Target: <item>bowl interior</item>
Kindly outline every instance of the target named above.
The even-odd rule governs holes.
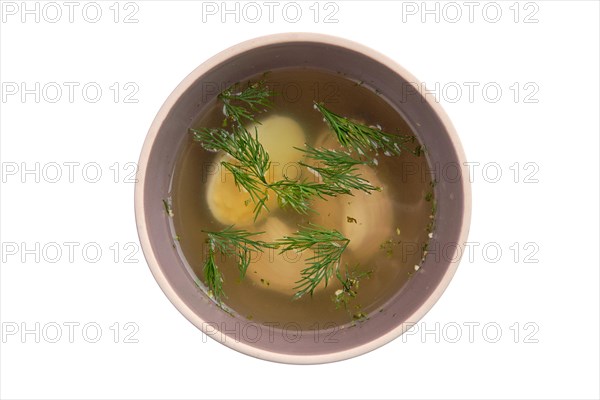
[[[433,305],[454,273],[458,262],[457,245],[464,237],[469,214],[469,187],[463,173],[463,155],[451,126],[439,108],[415,90],[412,76],[362,48],[358,51],[346,43],[334,43],[330,40],[304,39],[252,44],[228,50],[200,67],[187,77],[166,102],[151,128],[140,161],[139,181],[136,190],[136,212],[143,250],[155,277],[169,298],[187,318],[206,333],[227,345],[251,355],[271,360],[301,363],[331,361],[349,357],[373,349],[396,337],[418,320]],[[437,206],[435,234],[429,246],[436,251],[428,256],[421,268],[384,307],[384,311],[371,316],[367,321],[343,330],[333,327],[316,331],[301,332],[294,326],[265,326],[228,314],[214,304],[195,284],[174,246],[168,218],[164,211],[162,200],[168,197],[170,181],[179,152],[191,125],[198,117],[204,106],[228,85],[265,71],[293,67],[313,68],[344,74],[377,90],[400,113],[427,150],[427,157],[438,182],[435,188]]]

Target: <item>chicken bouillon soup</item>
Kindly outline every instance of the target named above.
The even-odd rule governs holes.
[[[434,188],[425,152],[401,116],[367,83],[353,81],[342,75],[312,69],[283,69],[269,72],[225,88],[204,110],[194,123],[176,164],[169,198],[164,202],[172,221],[174,242],[199,287],[225,310],[259,323],[295,324],[303,329],[359,323],[380,310],[422,264],[432,232],[435,210]]]

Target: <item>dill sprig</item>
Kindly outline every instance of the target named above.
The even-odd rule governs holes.
[[[284,179],[268,185],[271,190],[277,194],[279,205],[283,208],[290,207],[295,211],[301,214],[308,214],[312,209],[310,203],[316,196],[324,200],[326,196],[333,197],[344,192],[335,187],[322,182],[316,182],[305,179],[300,181],[296,181]]]
[[[223,123],[223,127],[227,126],[228,119],[240,125],[249,121],[257,123],[255,115],[265,111],[273,106],[271,99],[274,95],[273,91],[268,90],[264,79],[257,82],[248,82],[245,88],[242,89],[239,83],[233,85],[218,95],[218,99],[224,103],[223,111],[226,117]]]
[[[204,277],[205,281],[209,288],[209,294],[211,293],[215,300],[220,304],[222,297],[226,297],[223,290],[223,277],[216,264],[215,259],[215,252],[214,248],[209,247],[207,258],[205,261],[203,269]]]
[[[191,129],[194,140],[200,142],[203,147],[210,151],[223,151],[239,162],[244,169],[248,170],[257,178],[262,182],[266,183],[265,177],[271,165],[268,154],[258,139],[258,133],[255,126],[254,136],[242,127],[235,127],[231,133],[226,130],[218,128],[211,128]]]
[[[315,107],[322,115],[327,123],[335,134],[340,144],[345,148],[356,151],[360,156],[365,156],[371,151],[381,151],[388,156],[400,154],[403,149],[416,155],[420,154],[422,150],[419,145],[414,149],[407,148],[406,143],[415,143],[415,137],[411,135],[406,135],[392,134],[385,132],[378,128],[354,122],[329,110],[321,103],[314,102]]]
[[[371,185],[369,181],[361,177],[356,166],[361,165],[371,164],[371,162],[357,160],[351,157],[348,153],[324,148],[317,148],[307,145],[305,149],[296,148],[305,153],[309,159],[314,160],[318,166],[310,165],[300,161],[300,165],[307,167],[318,174],[326,185],[337,194],[352,194],[351,190],[359,190],[370,194],[373,191],[381,191],[381,188]]]
[[[236,185],[241,191],[242,187],[247,192],[255,206],[254,215],[255,220],[266,205],[268,198],[266,175],[271,165],[268,154],[258,139],[258,129],[254,127],[254,136],[249,132],[243,124],[249,121],[259,124],[255,116],[273,106],[270,98],[275,93],[268,90],[264,79],[254,83],[249,81],[243,90],[238,82],[221,93],[217,96],[224,104],[225,119],[222,126],[227,126],[227,119],[234,121],[231,132],[224,129],[214,128],[191,129],[194,140],[200,142],[203,147],[210,151],[222,151],[228,154],[237,161],[237,164],[222,160],[221,165],[232,173]]]
[[[245,276],[248,267],[251,261],[252,252],[263,252],[263,248],[274,248],[274,244],[250,238],[265,232],[250,232],[246,230],[233,229],[232,225],[220,231],[202,231],[207,234],[208,252],[207,258],[204,265],[204,274],[205,280],[215,299],[218,303],[224,294],[222,286],[223,278],[215,261],[216,254],[218,253],[226,257],[236,255],[241,278]]]
[[[314,255],[306,259],[307,267],[301,271],[301,278],[294,289],[298,290],[294,297],[295,299],[299,298],[308,293],[312,296],[314,291],[319,284],[324,280],[326,286],[333,275],[339,267],[340,261],[343,253],[349,244],[350,240],[334,229],[330,229],[309,223],[307,227],[300,227],[300,230],[293,234],[277,240],[276,242],[280,247],[280,253],[292,250],[301,251],[311,249],[314,253]]]
[[[232,173],[236,185],[238,189],[242,188],[249,193],[252,201],[257,205],[262,204],[261,200],[267,196],[263,188],[263,181],[255,174],[249,173],[247,168],[242,165],[242,166],[223,161],[221,165]],[[254,211],[257,215],[260,209]]]
[[[253,135],[240,125],[233,127],[232,132],[219,128],[211,128],[191,129],[194,140],[200,142],[203,147],[210,151],[223,151],[231,156],[237,163],[222,160],[221,165],[233,174],[234,181],[239,189],[243,188],[249,195],[255,206],[254,212],[255,220],[266,205],[268,198],[266,176],[271,165],[268,154],[258,139],[258,133],[256,127]]]

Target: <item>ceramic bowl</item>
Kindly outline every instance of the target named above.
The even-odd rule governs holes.
[[[234,46],[219,53],[198,67],[181,82],[168,98],[158,113],[149,130],[139,159],[138,180],[135,190],[135,214],[141,246],[151,271],[166,296],[187,319],[207,335],[240,352],[262,359],[287,363],[306,364],[338,361],[366,353],[387,343],[401,335],[428,312],[445,290],[458,267],[461,244],[465,243],[470,221],[471,201],[468,175],[465,169],[465,157],[457,135],[448,117],[431,96],[422,96],[419,92],[419,81],[394,61],[365,46],[337,37],[305,33],[289,33],[256,38]],[[385,312],[377,313],[352,329],[313,331],[292,330],[279,326],[265,326],[225,312],[197,287],[174,246],[168,217],[163,208],[162,199],[168,197],[169,187],[177,158],[192,122],[196,120],[203,107],[216,96],[214,82],[237,82],[262,72],[284,67],[306,67],[342,73],[355,80],[366,82],[373,87],[400,113],[425,147],[430,164],[440,169],[454,168],[454,175],[442,176],[435,188],[437,203],[436,228],[430,247],[446,250],[443,256],[428,257],[420,269],[386,304]]]

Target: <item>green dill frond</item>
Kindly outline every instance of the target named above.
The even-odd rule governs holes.
[[[371,162],[357,160],[351,157],[347,152],[332,150],[321,148],[317,149],[307,144],[305,149],[297,149],[303,151],[307,157],[315,162],[317,166],[301,162],[300,164],[310,169],[318,174],[326,185],[335,190],[337,194],[352,194],[351,190],[359,190],[370,194],[373,191],[381,191],[381,188],[371,185],[369,181],[363,178],[355,166],[371,164]]]
[[[223,277],[215,261],[215,255],[220,254],[226,257],[236,256],[241,278],[244,277],[250,264],[253,252],[258,253],[262,253],[264,248],[275,248],[275,244],[253,239],[251,238],[265,232],[250,232],[246,230],[234,229],[232,225],[220,231],[202,231],[207,234],[208,254],[204,264],[204,275],[206,283],[213,295],[216,301],[220,303],[223,295]]]
[[[208,287],[210,292],[214,298],[217,303],[221,303],[221,299],[225,296],[223,289],[223,279],[222,275],[217,266],[215,262],[215,250],[209,247],[207,259],[205,261],[203,269],[204,277],[206,283]]]
[[[388,156],[398,155],[404,150],[414,154],[421,153],[421,146],[411,150],[406,144],[415,142],[415,137],[411,135],[390,134],[377,128],[354,122],[329,110],[321,103],[314,102],[315,108],[320,112],[331,129],[335,134],[339,143],[345,148],[356,151],[361,156],[366,156],[370,151],[381,152]]]
[[[241,126],[244,123],[250,121],[257,124],[256,115],[266,111],[273,106],[271,99],[274,95],[273,91],[268,90],[264,79],[257,82],[248,82],[244,89],[239,83],[233,85],[218,95],[218,99],[222,101],[224,105],[223,111],[226,117],[222,125],[227,127],[227,121],[230,120]]]
[[[307,214],[312,210],[310,203],[316,196],[324,200],[326,196],[333,197],[345,193],[337,188],[324,183],[306,180],[296,181],[285,179],[269,184],[269,188],[278,196],[279,205],[283,208],[290,207],[297,212],[301,214]]]
[[[202,231],[208,234],[208,242],[210,247],[214,247],[215,251],[227,256],[237,255],[238,261],[238,266],[242,278],[244,277],[251,260],[252,252],[263,252],[263,248],[272,248],[273,244],[258,240],[253,240],[252,237],[265,233],[263,232],[250,232],[246,230],[234,229],[232,225],[222,230],[210,232]]]
[[[268,198],[266,176],[271,165],[268,154],[258,139],[258,133],[256,129],[253,136],[244,127],[233,127],[233,132],[218,128],[191,129],[194,140],[200,142],[203,147],[210,151],[223,151],[232,157],[237,163],[222,160],[221,165],[232,173],[236,185],[238,189],[242,188],[249,193],[251,199],[255,206],[254,212],[255,220],[266,205]]]
[[[292,250],[301,251],[311,249],[314,253],[314,255],[306,259],[307,267],[301,271],[301,279],[295,283],[299,284],[294,288],[298,290],[293,298],[299,298],[308,293],[311,297],[315,289],[323,280],[326,286],[330,279],[339,267],[341,257],[348,245],[350,240],[334,229],[330,229],[313,224],[310,224],[306,227],[301,227],[301,229],[292,235],[283,238],[275,241],[280,247],[280,253]]]

